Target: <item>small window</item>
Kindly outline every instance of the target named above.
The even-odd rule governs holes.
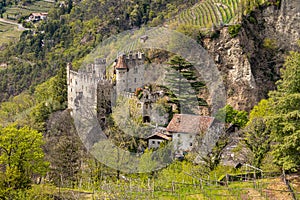
[[[72,88],[70,90],[72,93]]]
[[[134,78],[134,79],[135,84],[137,79],[135,78]]]
[[[192,135],[190,135],[190,138],[192,138]]]
[[[178,137],[180,137],[180,134],[178,134]]]
[[[155,141],[152,141],[152,144],[155,144]]]
[[[162,142],[158,141],[158,145],[159,144]]]
[[[188,145],[193,146],[193,144],[191,143]]]

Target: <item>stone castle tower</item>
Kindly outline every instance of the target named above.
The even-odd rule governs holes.
[[[94,63],[86,65],[77,72],[73,70],[71,64],[68,62],[67,69],[68,101],[68,108],[72,110],[76,110],[84,99],[87,107],[87,104],[90,109],[97,112],[97,116],[101,123],[105,125],[106,116],[111,113],[114,102],[118,95],[124,95],[130,98],[134,97],[135,89],[144,86],[144,74],[145,68],[144,64],[145,60],[145,55],[140,52],[136,53],[129,53],[128,55],[122,54],[116,61],[113,66],[116,79],[115,83],[106,77],[106,63],[105,59],[95,59]],[[149,116],[150,105],[144,106],[145,102],[142,102],[142,114]]]
[[[145,60],[145,56],[143,53],[139,52],[135,54],[131,53],[130,52],[127,56],[123,54],[123,55],[119,56],[119,57],[116,62],[116,65],[114,66],[116,75],[116,91],[117,95],[118,95],[124,92],[128,92],[130,93],[135,92],[136,89],[143,86],[144,84],[144,73],[145,69],[144,64]]]

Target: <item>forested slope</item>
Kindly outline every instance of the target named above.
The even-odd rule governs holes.
[[[49,11],[48,20],[41,22],[37,25],[37,29],[24,31],[21,36],[19,41],[13,44],[8,45],[5,50],[0,52],[0,62],[4,67],[0,68],[0,101],[6,100],[12,95],[16,95],[27,89],[40,83],[55,75],[58,69],[65,66],[67,62],[73,62],[75,66],[79,66],[82,58],[87,54],[104,39],[112,35],[129,29],[141,27],[146,24],[158,25],[165,19],[170,17],[175,14],[180,10],[193,5],[194,1],[190,1],[186,2],[182,0],[154,1],[149,0],[139,1],[120,1],[116,0],[110,1],[97,1],[87,0],[85,1],[69,1],[65,4],[56,3],[56,7]]]

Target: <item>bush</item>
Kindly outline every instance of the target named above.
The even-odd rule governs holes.
[[[277,43],[275,39],[267,38],[265,38],[263,42],[263,47],[268,49],[273,50],[277,49],[278,47]]]
[[[228,27],[228,29],[230,36],[234,38],[235,37],[237,36],[241,28],[241,25],[239,24],[235,25],[232,25]]]

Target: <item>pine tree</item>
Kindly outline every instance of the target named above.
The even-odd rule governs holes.
[[[203,104],[203,102],[199,103],[198,101],[197,94],[200,88],[205,85],[195,76],[195,72],[192,64],[186,61],[182,58],[178,56],[173,56],[167,64],[171,67],[167,69],[168,73],[166,76],[166,84],[169,89],[171,98],[171,102],[176,103],[180,109],[182,113],[192,113],[192,108],[194,108],[200,104]]]
[[[300,52],[291,52],[289,56],[287,57],[285,62],[284,67],[281,71],[282,75],[282,80],[277,82],[277,90],[269,93],[271,104],[272,109],[274,112],[274,114],[267,118],[267,123],[269,127],[276,143],[273,153],[276,164],[283,167],[283,169],[287,170],[291,170],[295,171],[300,169],[300,99]]]

